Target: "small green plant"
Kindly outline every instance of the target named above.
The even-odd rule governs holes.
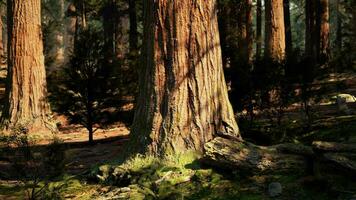
[[[12,165],[12,169],[11,176],[18,179],[25,190],[27,199],[30,200],[43,199],[42,197],[49,195],[54,198],[49,199],[59,199],[59,191],[62,187],[49,187],[50,179],[63,173],[65,156],[63,147],[60,140],[56,138],[54,138],[52,143],[45,147],[38,147],[34,146],[35,142],[27,133],[27,129],[21,126],[13,127],[11,134],[8,136],[3,136],[1,140],[5,145],[3,155],[7,157]]]

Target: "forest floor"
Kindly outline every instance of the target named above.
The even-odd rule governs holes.
[[[324,172],[322,181],[308,174],[273,172],[269,174],[242,174],[237,171],[227,171],[211,168],[197,163],[197,157],[186,155],[166,161],[142,158],[137,158],[126,165],[119,164],[118,158],[122,151],[123,146],[128,140],[129,128],[123,123],[118,122],[105,129],[99,129],[94,136],[96,145],[89,145],[87,132],[82,126],[69,124],[64,116],[56,116],[61,125],[60,131],[56,136],[61,140],[61,144],[65,145],[65,164],[63,175],[50,180],[49,184],[45,191],[48,199],[55,199],[55,194],[59,193],[62,199],[201,199],[234,199],[249,200],[272,199],[320,200],[324,199],[337,200],[350,200],[356,198],[356,182],[354,177]],[[356,96],[356,74],[335,74],[316,83],[326,86],[331,92],[324,96],[322,101],[316,104],[312,108],[315,118],[311,128],[305,133],[296,119],[300,119],[300,106],[296,105],[289,108],[285,114],[284,133],[270,131],[270,120],[263,116],[257,120],[253,128],[264,137],[255,136],[256,132],[249,132],[243,133],[246,138],[257,143],[261,140],[272,140],[269,138],[286,138],[307,144],[315,140],[334,141],[356,143],[356,102],[347,103],[349,111],[340,110],[332,97],[339,94],[346,94]],[[0,155],[0,200],[26,199],[26,193],[31,187],[31,182],[15,178],[18,171],[13,170],[11,160]],[[281,194],[275,197],[271,193],[270,189],[271,183],[279,183],[282,187]],[[123,182],[111,179],[114,172],[125,169]],[[50,145],[50,139],[36,143],[36,147],[39,152]],[[3,85],[0,78],[0,99],[3,92]],[[42,181],[38,187],[43,187],[48,182]],[[273,144],[281,141],[270,141],[266,144]],[[4,149],[0,146],[0,153]],[[341,170],[335,168],[335,172]],[[282,134],[280,137],[275,134]]]

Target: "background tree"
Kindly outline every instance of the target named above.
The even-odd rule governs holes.
[[[49,123],[50,108],[47,99],[46,78],[44,62],[43,47],[41,24],[41,4],[40,0],[15,0],[7,2],[8,9],[9,45],[7,86],[6,91],[6,100],[3,113],[1,117],[1,125],[10,128],[19,125],[23,125],[30,129],[30,132],[41,131],[48,131],[54,129]]]
[[[257,0],[256,11],[256,59],[259,60],[261,54],[262,44],[262,10],[262,0]]]
[[[266,0],[265,3],[265,56],[266,58],[276,62],[282,62],[285,58],[285,30],[284,21],[283,0]]]
[[[239,136],[239,132],[227,94],[227,89],[223,74],[220,45],[216,12],[214,0],[200,2],[188,0],[178,1],[161,1],[155,2],[151,0],[144,2],[145,20],[144,31],[144,39],[142,53],[143,62],[140,71],[140,90],[138,98],[136,111],[131,133],[131,143],[129,147],[131,151],[161,155],[171,154],[188,150],[202,151],[204,143],[218,133],[230,135]]]

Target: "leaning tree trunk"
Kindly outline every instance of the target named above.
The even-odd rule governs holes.
[[[276,62],[282,62],[285,58],[285,33],[283,5],[283,0],[266,0],[265,3],[265,57],[270,60]]]
[[[44,133],[43,131],[53,130],[53,126],[49,125],[48,120],[50,109],[47,99],[45,66],[44,65],[43,44],[41,26],[41,0],[7,0],[8,12],[8,29],[9,39],[7,88],[6,89],[6,103],[1,120],[1,124],[8,130],[12,127],[19,126],[24,126],[28,128],[29,132]]]
[[[142,53],[142,60],[143,64],[140,73],[140,88],[135,116],[131,134],[131,143],[129,147],[132,151],[157,155],[166,155],[190,150],[203,151],[204,143],[210,140],[217,134],[239,136],[239,132],[230,103],[228,99],[227,89],[223,73],[221,53],[218,29],[215,0],[198,1],[190,0],[171,1],[159,0],[146,0],[144,4],[144,37]]]

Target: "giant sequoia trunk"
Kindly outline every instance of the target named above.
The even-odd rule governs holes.
[[[140,73],[140,88],[135,116],[131,134],[131,143],[129,147],[132,151],[157,155],[164,155],[191,150],[203,151],[204,143],[211,140],[215,134],[239,136],[239,132],[230,103],[228,99],[227,89],[223,73],[215,0],[196,1],[192,0],[169,1],[161,0],[146,0],[144,4],[144,45],[142,51],[142,60],[143,64]]]
[[[7,0],[8,12],[9,44],[8,59],[8,72],[6,94],[7,99],[1,121],[5,128],[9,128],[20,125],[29,128],[29,132],[37,132],[54,128],[48,124],[48,117],[50,110],[46,95],[46,78],[44,62],[43,47],[41,25],[41,0]]]
[[[276,62],[282,62],[285,58],[285,33],[283,5],[283,0],[266,0],[265,3],[265,57],[270,60]]]

